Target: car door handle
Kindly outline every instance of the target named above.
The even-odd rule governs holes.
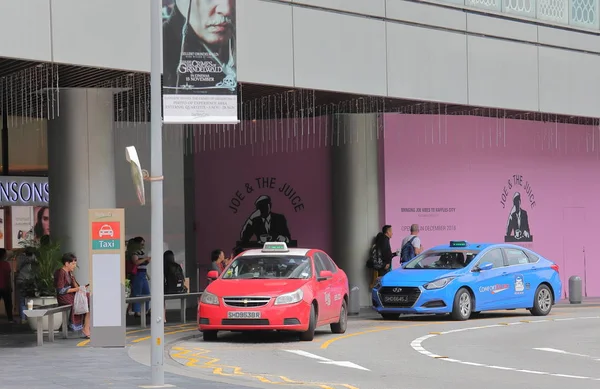
[[[502,275],[504,276],[508,274],[508,272],[503,272]]]

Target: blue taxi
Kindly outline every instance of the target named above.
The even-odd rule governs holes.
[[[471,243],[464,241],[452,241],[448,244],[436,246],[423,252],[401,267],[390,272],[379,279],[372,289],[372,307],[386,319],[395,319],[401,314],[450,314],[454,320],[465,320],[482,311],[516,309],[527,309],[535,316],[544,316],[549,314],[553,306],[561,296],[562,285],[557,264],[526,248],[511,244]]]

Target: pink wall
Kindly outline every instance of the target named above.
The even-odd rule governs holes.
[[[392,240],[393,249],[399,246],[411,223],[420,223],[423,246],[428,247],[454,240],[504,242],[514,192],[521,192],[522,209],[528,213],[532,242],[519,243],[536,251],[558,264],[565,289],[571,275],[587,276],[587,296],[600,296],[600,283],[592,281],[600,275],[600,246],[597,242],[600,205],[597,199],[600,192],[600,133],[597,127],[462,116],[414,115],[388,114],[385,119],[384,162],[386,223],[395,225],[395,234]],[[505,195],[508,199],[505,206],[502,202]]]
[[[298,247],[317,247],[331,252],[331,177],[330,148],[313,144],[307,136],[303,137],[300,130],[295,137],[286,120],[256,121],[243,127],[247,137],[242,136],[242,146],[238,145],[234,148],[215,145],[210,151],[210,139],[226,139],[226,135],[218,138],[215,133],[203,135],[207,140],[199,139],[201,149],[196,151],[196,229],[198,262],[201,267],[210,264],[210,252],[216,248],[222,248],[228,256],[238,240],[246,220],[255,210],[254,202],[260,195],[269,195],[272,200],[272,212],[285,215],[292,239],[298,240]],[[314,125],[313,119],[306,121],[305,130]],[[288,196],[279,191],[285,185],[289,185],[284,189]],[[302,127],[301,120],[296,120],[296,125]]]

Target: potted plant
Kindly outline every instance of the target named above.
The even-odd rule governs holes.
[[[24,249],[19,251],[26,251],[33,252],[36,258],[33,268],[33,277],[23,290],[24,296],[27,301],[32,300],[35,307],[57,304],[56,293],[54,285],[54,272],[62,267],[61,255],[61,247],[60,243],[56,241],[52,241],[44,236],[42,244],[32,239],[29,239],[19,242]],[[58,330],[62,324],[62,314],[54,314],[54,331]],[[32,330],[35,330],[37,325],[37,318],[28,320]],[[47,317],[44,317],[44,331],[48,330],[48,322]]]

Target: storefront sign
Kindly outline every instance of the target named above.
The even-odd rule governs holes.
[[[49,189],[47,177],[6,177],[0,177],[0,206],[39,206],[48,205],[49,201]]]

